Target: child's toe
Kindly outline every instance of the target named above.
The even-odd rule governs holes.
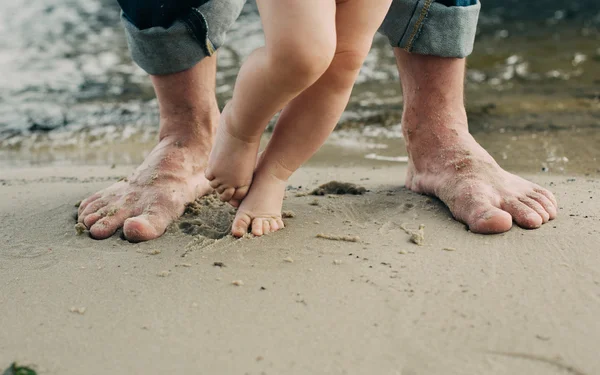
[[[217,189],[220,185],[221,187],[221,181],[217,179],[211,179],[213,180],[209,180],[209,185],[212,187],[210,188]]]
[[[253,235],[257,236],[261,236],[264,234],[263,229],[263,219],[261,218],[254,218],[256,219],[252,220],[251,229]]]
[[[274,232],[279,230],[280,229],[275,219],[269,219],[269,221],[271,232]]]
[[[285,226],[283,220],[281,218],[277,218],[276,221],[278,225],[279,229],[281,229],[285,228]]]
[[[216,176],[208,168],[205,172],[205,178],[210,181],[214,180]]]
[[[235,188],[231,187],[224,189],[223,192],[220,193],[219,197],[221,201],[226,202],[230,201],[234,194],[236,190]]]
[[[263,234],[268,234],[272,231],[271,229],[270,220],[268,219],[264,219],[263,222]]]
[[[248,192],[249,188],[249,186],[243,186],[238,188],[237,188],[235,192],[232,197],[233,200],[242,201],[240,200],[244,199]]]
[[[243,237],[247,232],[248,234],[248,229],[252,220],[247,214],[241,213],[238,212],[233,222],[231,232],[233,236],[238,237]]]
[[[219,195],[222,195],[228,187],[227,185],[223,184],[216,187],[215,190]]]

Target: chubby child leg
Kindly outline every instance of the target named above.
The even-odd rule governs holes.
[[[329,67],[316,83],[296,97],[283,111],[277,123],[272,137],[256,168],[254,181],[247,196],[241,203],[233,225],[232,232],[234,236],[242,236],[251,227],[253,235],[261,235],[269,231],[280,229],[280,224],[274,229],[272,223],[266,229],[264,225],[265,219],[280,223],[283,198],[287,179],[320,148],[337,123],[349,99],[353,85],[371,46],[374,35],[382,21],[392,0],[348,0],[338,3],[336,16],[337,44],[335,55]]]
[[[336,42],[335,21],[336,8],[334,0],[259,0],[258,5],[265,34],[266,46],[254,51],[241,68],[234,90],[233,99],[225,106],[217,133],[216,141],[210,156],[206,176],[223,201],[240,200],[244,198],[251,183],[261,136],[271,118],[289,102],[318,79],[329,66],[334,54]]]

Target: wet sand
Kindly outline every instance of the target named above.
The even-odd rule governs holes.
[[[266,237],[236,240],[225,234],[231,210],[210,198],[195,206],[158,241],[133,245],[117,237],[98,242],[74,231],[74,203],[129,172],[130,167],[50,167],[2,170],[0,185],[0,285],[0,369],[14,361],[35,366],[41,374],[149,374],[172,373],[251,374],[600,374],[598,355],[600,302],[600,213],[599,180],[591,177],[538,174],[528,177],[555,192],[562,208],[558,219],[533,232],[515,228],[505,234],[492,236],[474,235],[449,217],[448,211],[437,201],[402,189],[403,165],[341,168],[319,166],[302,168],[292,179],[284,209],[293,212],[284,230]],[[369,190],[362,195],[314,196],[301,194],[332,180],[354,183]],[[402,227],[415,231],[424,224],[424,243],[418,247]],[[358,237],[358,242],[336,241],[316,237],[320,233],[342,237]]]

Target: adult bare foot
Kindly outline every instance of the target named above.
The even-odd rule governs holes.
[[[466,126],[459,126],[455,128],[436,129],[436,133],[413,135],[407,134],[410,160],[406,181],[406,187],[417,192],[436,196],[446,204],[456,219],[468,225],[471,231],[479,233],[500,233],[510,230],[513,221],[523,228],[534,229],[555,218],[557,214],[557,203],[551,192],[537,185],[502,169],[490,155],[480,146],[466,130]]]
[[[437,196],[447,205],[456,219],[468,225],[471,231],[481,233],[501,233],[509,230],[514,222],[525,228],[537,228],[557,216],[557,204],[553,195],[546,189],[503,170],[496,162],[474,139],[469,133],[463,97],[465,66],[465,59],[449,58],[411,54],[397,48],[395,52],[402,83],[404,98],[404,110],[402,124],[410,160],[406,182],[407,188],[417,192]]]
[[[88,227],[92,238],[103,239],[110,237],[122,226],[125,239],[136,242],[154,239],[162,235],[169,224],[182,215],[186,204],[193,201],[198,197],[210,193],[212,190],[204,176],[204,169],[210,145],[187,144],[174,137],[166,137],[155,147],[142,164],[127,178],[93,195],[82,202],[79,208],[78,221]]]
[[[228,104],[223,112],[214,145],[210,155],[208,166],[206,170],[206,177],[209,181],[211,187],[217,191],[221,200],[225,202],[230,202],[235,205],[245,197],[251,184],[260,144],[260,136],[249,136],[237,130],[232,124],[230,108]]]
[[[82,202],[78,212],[78,221],[89,228],[91,236],[97,239],[103,239],[111,236],[118,228],[123,227],[125,237],[131,241],[142,241],[154,239],[162,235],[168,225],[182,214],[186,204],[212,191],[204,173],[214,134],[214,129],[219,117],[215,94],[216,55],[204,59],[194,67],[185,71],[173,74],[160,76],[151,76],[159,104],[161,121],[160,128],[159,143],[146,158],[141,166],[136,169],[129,177],[93,195]]]
[[[286,185],[286,179],[291,174],[287,171],[283,171],[278,167],[270,168],[259,162],[252,184],[247,196],[241,203],[233,222],[232,229],[232,234],[236,237],[241,237],[247,233],[250,228],[251,233],[258,237],[284,228],[281,214]],[[282,178],[282,172],[287,176],[286,178]]]

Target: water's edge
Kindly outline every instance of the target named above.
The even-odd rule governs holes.
[[[119,164],[139,162],[155,141],[158,127],[157,106],[150,83],[145,74],[130,61],[115,2],[111,0],[31,0],[16,4],[7,0],[0,0],[0,94],[0,166],[18,166],[61,163]],[[484,5],[474,53],[469,60],[466,96],[471,130],[482,144],[508,168],[520,171],[550,170],[554,172],[598,174],[597,162],[600,154],[600,2],[588,0],[566,5],[559,1],[544,0],[525,5],[520,1],[487,0]],[[346,152],[352,161],[387,159],[405,155],[399,132],[402,98],[392,52],[386,40],[378,36],[357,83],[347,111],[327,147]],[[239,65],[252,50],[264,42],[255,6],[250,2],[219,54],[218,97],[220,105],[228,101]]]

